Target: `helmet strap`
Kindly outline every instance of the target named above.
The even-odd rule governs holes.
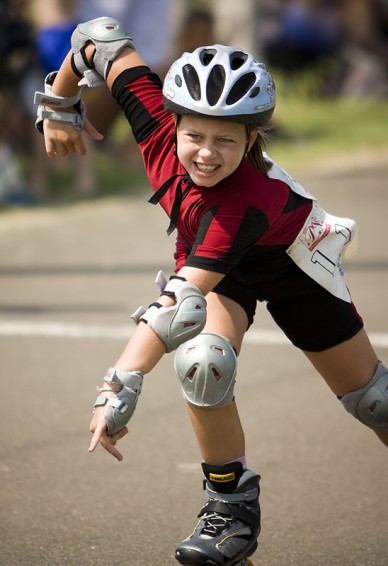
[[[174,155],[176,158],[177,154],[177,147],[178,143],[177,134],[177,130],[179,126],[181,119],[181,115],[175,114],[175,121],[174,140]]]

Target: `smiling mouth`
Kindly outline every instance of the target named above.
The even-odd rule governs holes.
[[[197,169],[198,170],[202,173],[210,174],[215,172],[219,167],[219,165],[206,165],[201,163],[195,162],[195,165]]]

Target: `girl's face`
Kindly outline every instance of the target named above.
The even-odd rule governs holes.
[[[228,122],[211,118],[188,115],[182,115],[177,130],[177,154],[181,163],[188,173],[195,184],[204,187],[211,187],[233,173],[239,165],[245,153],[251,147],[257,135],[254,131],[248,141],[247,136],[246,126],[240,123]]]

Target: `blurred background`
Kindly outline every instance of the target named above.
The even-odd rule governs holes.
[[[156,294],[154,278],[159,268],[172,273],[174,240],[165,236],[167,221],[161,210],[146,203],[150,191],[130,129],[105,88],[84,91],[90,119],[105,135],[104,142],[91,144],[86,158],[51,161],[45,156],[43,138],[35,129],[34,91],[42,89],[45,74],[58,68],[70,46],[70,36],[77,22],[108,14],[123,20],[145,60],[163,77],[171,62],[184,51],[218,41],[249,50],[267,64],[276,81],[278,94],[273,136],[267,150],[332,213],[357,219],[360,230],[359,253],[344,266],[353,296],[379,358],[387,363],[388,259],[385,230],[388,205],[387,175],[388,163],[388,0],[217,0],[204,2],[183,0],[0,0],[0,353],[3,387],[0,457],[0,566],[142,566],[149,564],[171,566],[176,543],[192,530],[195,515],[204,503],[199,457],[169,356],[149,375],[127,440],[121,445],[126,460],[119,464],[98,449],[92,457],[87,452],[91,406],[105,369],[114,363],[134,328],[129,314]],[[301,354],[287,343],[262,305],[246,339],[239,365],[238,393],[251,467],[262,474],[263,535],[255,564],[279,566],[382,566],[388,557],[387,456],[376,437],[344,412]]]
[[[268,152],[293,173],[304,167],[332,167],[352,158],[356,162],[368,160],[372,163],[388,157],[388,0],[246,0],[238,3],[233,0],[126,0],[0,0],[0,213],[14,208],[59,204],[80,199],[100,198],[106,195],[142,190],[147,185],[137,147],[117,106],[105,88],[91,89],[85,93],[89,119],[105,136],[103,143],[90,145],[87,158],[72,158],[50,163],[44,152],[43,138],[34,128],[36,110],[32,102],[34,91],[42,89],[44,75],[58,68],[70,46],[70,36],[77,23],[103,15],[111,15],[123,21],[135,40],[138,50],[153,69],[163,76],[172,61],[184,51],[215,42],[231,44],[248,50],[267,64],[277,83],[278,101],[274,119],[276,126]]]

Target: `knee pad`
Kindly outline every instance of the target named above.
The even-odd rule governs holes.
[[[227,339],[219,335],[208,333],[201,333],[194,338],[184,343],[177,349],[174,362],[175,371],[180,382],[184,398],[194,405],[206,408],[211,408],[224,406],[232,402],[237,365],[237,357],[232,347]]]
[[[341,401],[347,411],[364,424],[374,429],[388,431],[388,371],[380,361],[375,373],[370,381],[365,387],[342,396]]]

